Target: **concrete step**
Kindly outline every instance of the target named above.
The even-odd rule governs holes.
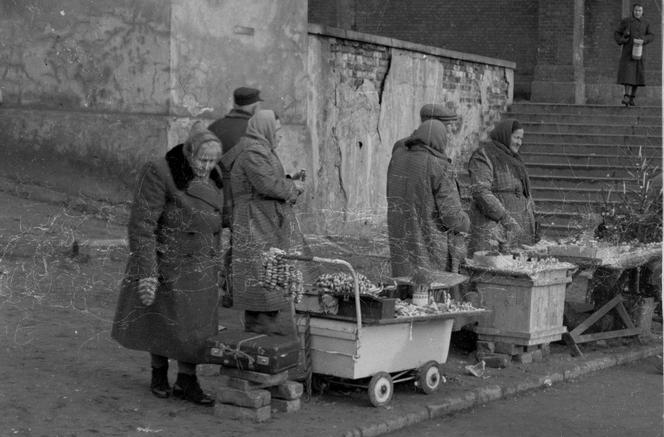
[[[623,192],[623,186],[619,185],[609,186],[601,188],[572,187],[568,187],[564,189],[551,186],[533,186],[531,189],[533,196],[539,204],[540,201],[580,201],[592,203],[601,202],[622,202],[623,196],[632,191],[638,189],[638,186],[626,184]]]
[[[628,178],[634,170],[633,166],[613,165],[578,164],[560,163],[534,162],[527,165],[529,175],[534,176],[576,176],[588,179],[595,178],[608,178],[612,179],[619,178]]]
[[[541,198],[535,200],[537,209],[544,212],[551,213],[561,212],[576,213],[587,213],[601,211],[602,207],[616,205],[621,202],[617,200],[609,201],[605,201],[598,199],[589,201],[577,199],[567,199],[563,200],[557,199]]]
[[[579,225],[583,222],[583,217],[582,213],[565,211],[561,210],[557,211],[549,211],[538,209],[536,209],[536,215],[542,227],[545,228],[572,229],[580,229]],[[599,212],[598,210],[593,212]]]
[[[522,112],[533,113],[550,113],[565,114],[588,115],[596,115],[600,114],[609,115],[624,115],[627,111],[630,116],[662,116],[662,106],[637,106],[627,108],[623,106],[613,105],[584,105],[547,103],[515,102],[509,107],[509,113],[518,113]]]
[[[662,133],[662,128],[661,124],[645,125],[640,125],[605,123],[600,124],[556,122],[521,122],[527,136],[533,133],[557,133],[572,134],[576,133],[583,134],[627,135],[648,136],[656,136],[661,137]]]
[[[566,190],[573,188],[581,189],[606,190],[612,190],[616,187],[622,187],[623,183],[630,187],[634,185],[634,179],[630,177],[597,177],[590,179],[584,176],[560,175],[548,175],[544,174],[530,173],[529,176],[531,181],[531,185],[538,187],[548,187]]]
[[[643,158],[636,157],[625,154],[607,154],[585,153],[565,153],[561,151],[544,152],[540,152],[528,150],[521,153],[522,158],[528,165],[532,163],[544,162],[552,164],[591,165],[605,165],[609,166],[616,165],[630,166],[636,168],[642,164]],[[653,162],[650,164],[654,165],[662,162],[655,155],[656,151],[650,151],[654,154],[646,158]]]
[[[524,136],[524,144],[539,143],[545,142],[554,143],[578,143],[593,144],[616,145],[638,145],[647,146],[662,145],[662,140],[661,136],[649,135],[630,135],[590,133],[592,134],[576,133],[552,132],[526,132]]]
[[[661,115],[640,115],[626,110],[624,114],[615,115],[599,113],[585,114],[567,114],[551,112],[547,113],[529,112],[508,112],[503,114],[503,118],[514,118],[522,122],[533,123],[537,122],[554,123],[609,124],[644,125],[657,126],[662,124],[662,119]]]
[[[615,155],[622,156],[631,161],[640,157],[638,156],[646,157],[660,162],[662,155],[662,149],[661,145],[647,145],[643,146],[633,145],[629,146],[612,144],[567,143],[555,143],[546,141],[542,142],[535,142],[529,141],[523,145],[520,151],[521,155],[531,154],[546,153],[563,155],[572,154],[601,155]]]

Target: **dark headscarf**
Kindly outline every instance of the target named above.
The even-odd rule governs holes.
[[[427,146],[439,153],[446,154],[446,150],[448,145],[448,137],[446,127],[440,120],[430,119],[422,123],[405,142],[406,147],[411,147],[414,145],[419,144]]]
[[[248,122],[245,136],[255,139],[274,150],[277,145],[276,133],[277,131],[277,117],[273,110],[258,110]]]
[[[529,197],[530,193],[529,177],[524,163],[520,155],[512,151],[509,146],[511,142],[511,136],[514,131],[522,128],[519,122],[514,119],[506,119],[497,123],[489,135],[494,147],[501,153],[506,161],[510,163],[515,170],[518,177],[522,183],[524,196]]]

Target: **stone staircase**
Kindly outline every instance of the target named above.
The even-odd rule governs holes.
[[[524,127],[525,135],[521,153],[528,167],[538,215],[544,235],[551,237],[569,235],[580,229],[590,213],[601,211],[602,207],[621,201],[623,191],[638,188],[638,167],[646,163],[650,166],[662,167],[662,107],[658,106],[626,108],[619,106],[530,103],[514,103],[504,116],[518,119]]]

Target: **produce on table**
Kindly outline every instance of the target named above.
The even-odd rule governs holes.
[[[283,293],[285,297],[293,299],[295,303],[300,303],[304,290],[304,285],[302,272],[296,269],[292,264],[288,264],[284,256],[286,252],[277,248],[273,248],[262,254],[262,273],[260,281],[260,285],[271,291]]]
[[[397,318],[425,316],[438,314],[474,311],[478,311],[479,309],[475,307],[469,302],[459,302],[449,297],[449,293],[445,292],[442,302],[431,302],[427,305],[422,306],[416,305],[404,300],[397,299],[395,303],[395,314]]]
[[[319,276],[314,283],[314,286],[318,288],[322,291],[334,294],[354,294],[354,283],[352,275],[348,273],[327,273]],[[376,294],[382,290],[363,275],[358,273],[358,285],[360,294]]]
[[[517,255],[497,255],[500,259],[499,263],[490,262],[492,257],[487,255],[467,260],[468,266],[479,266],[492,267],[501,270],[511,271],[529,274],[534,274],[540,272],[558,269],[573,268],[574,266],[568,263],[562,262],[553,257],[534,258],[526,254],[522,253]]]

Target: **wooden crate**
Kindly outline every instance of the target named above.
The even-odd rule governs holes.
[[[571,281],[564,270],[559,271],[545,271],[533,277],[512,275],[505,273],[484,271],[473,276],[472,280],[475,284],[480,295],[482,307],[491,310],[490,314],[480,320],[476,331],[480,340],[505,342],[520,345],[535,345],[560,340],[566,329],[563,325],[563,316],[566,284]]]

